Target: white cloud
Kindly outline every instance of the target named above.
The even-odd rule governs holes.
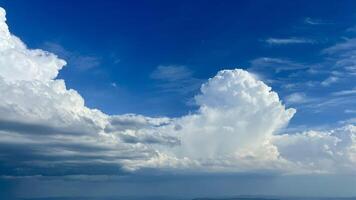
[[[261,58],[257,58],[251,61],[251,68],[249,69],[256,70],[273,69],[276,73],[284,71],[297,70],[307,69],[310,67],[305,65],[304,64],[295,62],[288,59],[280,58],[260,57]]]
[[[349,90],[343,90],[331,93],[333,94],[331,95],[338,96],[352,95],[356,94],[356,88]]]
[[[110,85],[115,88],[117,88],[119,86],[114,82],[113,81]]]
[[[261,81],[256,80],[254,76],[247,72],[242,70],[228,70],[220,72],[201,87],[202,94],[195,97],[200,108],[197,114],[186,116],[179,120],[181,126],[180,135],[182,144],[178,150],[178,154],[198,159],[214,160],[214,164],[223,166],[230,162],[232,169],[237,171],[241,170],[237,166],[242,156],[248,152],[260,151],[258,146],[263,146],[267,138],[278,132],[281,128],[285,126],[293,115],[295,111],[294,109],[286,109],[280,102],[277,94]],[[268,155],[257,154],[251,157],[263,157]],[[275,153],[273,148],[271,154]],[[257,168],[262,166],[254,166]]]
[[[240,149],[246,148],[259,142],[277,132],[280,128],[285,126],[296,110],[292,109],[286,110],[279,100],[278,95],[262,82],[255,79],[252,75],[245,71],[241,70],[227,71],[220,71],[217,75],[201,87],[202,94],[195,97],[200,108],[197,114],[183,117],[180,121],[182,128],[181,132],[182,142],[182,146],[187,145],[187,149],[194,149],[194,146],[200,146],[200,148],[194,150],[198,152],[191,152],[187,155],[206,156],[205,157],[233,154]],[[205,139],[207,141],[202,143]]]
[[[351,170],[356,158],[355,126],[349,125],[342,128],[323,132],[312,132],[278,135],[296,112],[293,108],[286,109],[275,92],[252,74],[240,69],[222,71],[202,85],[200,94],[196,95],[195,99],[199,108],[196,112],[177,118],[154,118],[132,114],[110,116],[98,110],[86,107],[84,99],[75,90],[67,89],[64,80],[55,79],[59,71],[66,63],[53,54],[40,50],[30,50],[16,37],[9,33],[5,20],[5,12],[1,8],[0,16],[0,166],[6,169],[6,175],[49,175],[82,174],[90,175],[119,173],[122,169],[135,170],[147,167],[163,170],[173,170],[201,172],[242,172],[271,171],[281,173],[339,172],[336,169]],[[190,77],[191,73],[178,68],[178,74],[169,72],[153,76],[159,78],[178,80]]]
[[[309,101],[311,99],[307,98],[307,97],[305,93],[297,92],[295,93],[293,93],[285,97],[285,100],[288,105],[295,104],[305,103]]]
[[[288,160],[298,164],[302,164],[304,168],[309,171],[321,173],[344,173],[355,172],[354,166],[356,163],[356,126],[350,125],[343,126],[345,127],[327,131],[310,131],[289,135],[285,135],[275,136],[272,143],[276,145],[280,153],[281,157],[287,158]]]
[[[339,81],[339,78],[334,76],[331,76],[321,82],[321,85],[326,87],[327,86],[332,85],[330,84],[335,83]]]
[[[345,108],[344,113],[351,114],[355,114],[356,112],[356,110],[352,109],[346,109]]]
[[[356,117],[352,118],[350,118],[345,120],[339,121],[339,125],[340,124],[346,125],[345,124],[347,125],[348,124],[356,125]],[[352,114],[352,110],[351,110],[347,110],[350,111],[351,111],[350,114],[351,112]]]
[[[323,50],[322,53],[329,54],[334,54],[344,52],[349,52],[356,49],[356,39],[347,39],[346,41],[338,43],[334,45]]]
[[[176,92],[184,94],[195,92],[198,90],[203,81],[203,80],[194,77],[193,75],[193,71],[189,69],[189,68],[185,66],[175,65],[160,65],[150,74],[150,78],[151,78],[158,81],[157,85],[160,89],[160,91],[167,92]]]
[[[166,80],[175,81],[184,79],[191,78],[193,73],[190,69],[184,66],[180,66],[170,65],[166,66],[160,65],[151,73],[151,78],[155,79]]]
[[[180,144],[176,145],[172,148],[157,148],[160,152],[159,157],[154,157],[147,162],[137,162],[127,161],[130,168],[152,167],[167,168],[174,168],[183,170],[216,171],[229,171],[236,172],[266,170],[277,170],[269,163],[275,163],[282,170],[283,161],[278,160],[278,151],[272,146],[266,140],[278,132],[282,127],[286,126],[295,111],[294,109],[286,109],[279,100],[278,95],[262,82],[258,80],[251,74],[242,70],[237,69],[235,70],[225,70],[221,71],[202,86],[201,93],[195,97],[197,104],[200,108],[196,113],[174,119],[166,125],[157,127],[156,130],[170,136],[179,138]]]
[[[18,148],[18,151],[8,154],[2,162],[7,162],[10,166],[16,162],[20,166],[12,166],[13,168],[26,166],[25,162],[31,161],[32,165],[27,166],[28,171],[40,168],[52,168],[59,169],[63,167],[72,168],[88,164],[100,166],[104,163],[108,165],[116,165],[118,171],[122,167],[124,159],[143,160],[154,155],[155,150],[144,144],[143,140],[166,143],[170,138],[164,137],[151,131],[143,131],[131,126],[119,125],[111,121],[116,117],[107,115],[98,110],[86,107],[84,100],[75,90],[67,89],[64,80],[55,79],[60,70],[66,63],[53,54],[40,50],[30,50],[16,37],[10,34],[4,20],[5,12],[1,9],[0,34],[0,90],[2,94],[0,98],[0,142],[3,149],[1,152],[8,152],[11,146]],[[127,142],[121,137],[129,130],[145,138],[140,140]],[[121,127],[121,131],[106,132],[110,126]],[[141,116],[131,116],[131,121],[141,121]],[[43,173],[47,170],[43,170],[30,173]],[[76,170],[67,170],[71,173]],[[17,154],[23,155],[17,158]]]
[[[1,68],[0,69],[0,75],[8,81],[31,81],[35,80],[40,81],[48,81],[56,77],[60,69],[66,64],[64,60],[58,59],[57,56],[41,50],[28,50],[26,46],[16,37],[10,34],[7,26],[4,22],[0,22],[0,35],[1,33],[0,42],[0,48],[3,54],[2,58],[0,61]]]
[[[332,24],[332,23],[324,21],[324,20],[315,19],[308,17],[307,18],[306,17],[304,21],[306,24],[313,25],[321,25]]]
[[[69,61],[69,63],[77,69],[84,71],[87,70],[97,67],[101,64],[100,59],[98,57],[90,55],[82,55],[78,53],[69,51],[62,46],[56,43],[51,42],[47,42],[43,45],[46,50],[56,53]],[[115,64],[117,63],[115,59]]]
[[[265,42],[271,45],[280,45],[297,44],[311,44],[315,43],[315,41],[310,39],[302,38],[297,38],[293,37],[291,38],[269,38],[265,40]]]
[[[356,76],[356,60],[355,62],[356,57],[356,38],[351,38],[353,39],[347,39],[347,40],[336,44],[323,50],[322,53],[330,56],[329,60],[330,59],[333,59],[335,63],[334,64],[335,67],[339,70],[343,70],[346,75]]]
[[[348,28],[347,27],[346,32],[350,32],[355,33],[356,31],[356,26],[353,26]]]

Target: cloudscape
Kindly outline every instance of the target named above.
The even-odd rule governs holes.
[[[36,0],[32,1],[0,1],[0,104],[0,194],[4,199],[23,198],[109,198],[153,197],[157,199],[164,198],[230,197],[244,195],[334,197],[356,197],[356,70],[355,66],[356,48],[353,2],[349,1],[324,5],[323,1],[310,3],[306,2],[213,1],[179,2],[148,1],[144,2],[116,1],[94,2],[74,1],[52,2]],[[327,12],[333,7],[338,8],[336,13]],[[281,11],[269,12],[276,5]],[[263,21],[263,14],[272,26]]]

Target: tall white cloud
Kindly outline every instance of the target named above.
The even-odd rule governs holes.
[[[48,81],[56,77],[60,69],[65,65],[65,61],[57,58],[55,55],[41,50],[30,50],[22,43],[20,39],[10,34],[7,24],[5,23],[6,19],[5,14],[6,14],[4,9],[0,8],[0,47],[2,55],[0,62],[1,67],[0,69],[0,73],[3,78],[8,81],[25,80],[29,80]]]
[[[230,156],[238,152],[243,149],[253,149],[269,137],[278,132],[279,129],[287,124],[295,112],[295,109],[286,109],[280,102],[277,94],[271,91],[271,88],[259,81],[249,73],[245,71],[237,69],[220,71],[217,75],[202,86],[201,90],[201,94],[195,97],[197,102],[200,107],[196,114],[185,116],[177,120],[179,124],[183,127],[179,132],[182,143],[181,147],[187,156],[191,156],[199,158],[215,158],[221,156]]]

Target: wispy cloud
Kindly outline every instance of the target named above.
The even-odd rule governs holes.
[[[346,32],[351,32],[355,33],[356,31],[356,26],[353,26],[348,28],[347,27]]]
[[[117,83],[113,82],[112,82],[110,85],[115,88],[119,87],[117,85]]]
[[[288,59],[282,58],[281,58],[261,57],[255,59],[250,62],[251,64],[251,69],[254,70],[264,69],[269,68],[267,69],[272,69],[276,72],[286,71],[293,70],[308,69],[309,67],[301,63],[299,63],[292,61]]]
[[[322,53],[331,55],[336,54],[347,52],[349,52],[355,50],[356,50],[356,38],[351,38],[353,39],[347,39],[344,41],[338,43],[334,45],[323,50],[322,49]]]
[[[351,119],[348,119],[344,120],[338,122],[341,124],[356,124],[356,118],[349,118]]]
[[[166,66],[160,65],[151,73],[150,77],[154,79],[172,81],[182,80],[186,79],[191,78],[193,73],[192,70],[191,70],[185,66],[170,65]]]
[[[346,109],[345,108],[344,113],[349,114],[355,114],[356,113],[356,109]]]
[[[193,71],[187,67],[186,66],[174,65],[160,65],[150,74],[150,78],[159,81],[158,86],[161,90],[161,91],[168,92],[174,92],[183,93],[181,94],[192,92],[198,90],[200,86],[203,81],[202,79],[195,78],[193,75]]]
[[[349,90],[343,90],[335,92],[332,93],[333,96],[339,96],[352,95],[356,94],[356,88]]]
[[[339,78],[335,76],[331,76],[327,78],[321,82],[321,85],[325,87],[330,85],[339,81]]]
[[[334,96],[325,96],[327,97],[320,98],[320,100],[319,101],[309,105],[308,106],[309,109],[312,109],[317,112],[320,112],[320,110],[325,109],[337,108],[338,106],[342,105],[346,106],[347,105],[354,105],[355,101],[354,99],[348,97],[342,96],[332,97]]]
[[[332,60],[335,62],[333,66],[344,71],[344,73],[348,74],[349,75],[356,75],[356,38],[352,38],[354,39],[349,39],[345,41],[336,44],[323,50],[322,49],[322,53],[327,55],[330,56],[330,60]]]
[[[280,45],[297,44],[311,44],[316,43],[316,41],[311,39],[304,38],[300,38],[292,37],[290,38],[269,38],[265,40],[266,43],[270,45]]]
[[[100,58],[99,58],[95,56],[84,55],[74,52],[68,50],[61,45],[57,43],[49,42],[45,42],[43,48],[51,52],[53,52],[57,54],[65,59],[73,66],[78,69],[83,71],[91,69],[96,67],[100,65]]]
[[[324,20],[316,19],[308,17],[307,16],[304,20],[304,23],[311,25],[320,25],[331,24],[331,22],[328,22]]]

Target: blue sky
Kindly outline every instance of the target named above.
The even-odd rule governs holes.
[[[256,194],[296,196],[355,196],[356,134],[356,1],[165,1],[161,0],[143,1],[90,1],[0,0],[0,6],[7,11],[0,10],[0,118],[0,189],[0,197],[14,197],[82,196],[86,191],[91,196],[139,195],[198,196]]]
[[[355,10],[352,1],[331,2],[316,1],[312,2],[254,1],[244,2],[226,1],[206,3],[202,1],[155,1],[151,2],[101,1],[88,3],[84,1],[60,1],[48,3],[40,0],[36,0],[29,3],[18,1],[5,1],[1,4],[8,9],[8,22],[13,33],[22,38],[29,47],[46,49],[56,53],[68,61],[68,66],[61,71],[59,77],[65,79],[68,87],[78,90],[85,99],[89,107],[98,108],[109,114],[138,113],[154,116],[180,116],[196,108],[190,102],[199,89],[200,82],[212,77],[219,70],[240,67],[246,69],[253,68],[253,60],[266,57],[279,60],[261,61],[255,72],[268,81],[277,81],[269,83],[283,99],[293,93],[304,93],[305,98],[314,99],[319,103],[329,98],[331,92],[354,89],[351,80],[341,80],[326,87],[318,85],[313,87],[302,86],[295,88],[284,88],[290,84],[313,82],[321,82],[329,77],[334,63],[327,63],[331,56],[322,53],[322,50],[353,37],[356,31],[349,31],[355,25]],[[300,103],[293,103],[299,111],[292,121],[292,125],[320,126],[353,117],[343,111],[352,109],[356,104],[341,104],[328,108],[310,108]],[[152,78],[151,74],[156,70],[158,66],[180,66],[189,73],[180,80],[170,83],[174,77],[166,77],[162,79]],[[296,70],[283,70],[277,73],[274,64],[280,61],[286,69],[298,65]],[[328,72],[317,74],[304,73],[313,66],[319,72],[321,68]],[[194,79],[194,85],[184,83],[188,79]],[[183,88],[177,92],[176,87]]]

